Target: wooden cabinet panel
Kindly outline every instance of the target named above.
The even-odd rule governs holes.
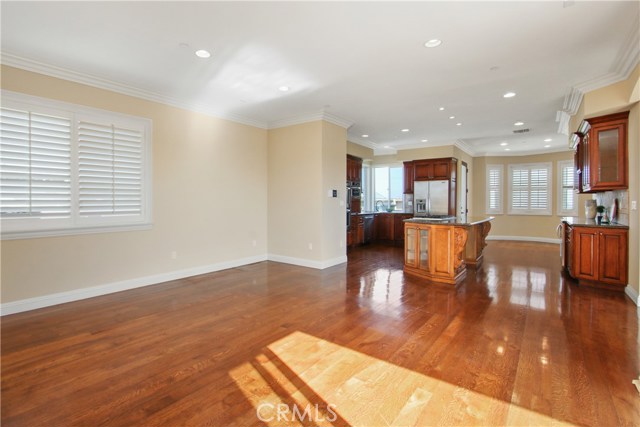
[[[433,162],[426,160],[414,161],[414,168],[415,180],[429,180],[433,179],[434,172],[433,171]]]
[[[404,163],[404,168],[403,172],[404,180],[404,194],[413,194],[414,190],[414,183],[415,179],[414,168],[414,161],[409,161]]]
[[[351,155],[347,155],[347,161],[346,180],[359,184],[361,183],[362,165],[362,159]]]
[[[588,192],[605,191],[628,188],[628,155],[627,140],[629,111],[587,119],[582,122],[572,141],[575,152],[575,161],[577,174],[576,183],[582,192]]]
[[[574,230],[574,271],[575,277],[590,280],[597,280],[597,273],[596,268],[598,264],[597,253],[597,234],[596,229],[579,227]]]
[[[619,228],[591,227],[570,227],[572,231],[570,237],[566,250],[569,252],[571,263],[568,268],[571,275],[582,282],[609,285],[615,285],[621,289],[626,286],[628,265],[628,230]]]
[[[414,216],[411,214],[393,214],[393,239],[396,244],[402,244],[404,237],[404,220],[412,218]]]
[[[611,229],[599,234],[598,248],[599,258],[599,281],[612,284],[626,284],[627,280],[627,267],[628,253],[627,230],[617,230]]]
[[[393,214],[387,213],[380,213],[376,215],[374,221],[375,238],[378,240],[393,240]]]

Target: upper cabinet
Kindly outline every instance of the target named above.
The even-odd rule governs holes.
[[[404,179],[404,194],[413,194],[414,190],[414,179],[415,181],[414,172],[414,161],[404,161],[404,169],[403,173]]]
[[[627,166],[628,162],[627,145],[628,111],[619,113],[587,119],[582,122],[572,141],[575,152],[576,174],[576,186],[582,192],[592,192],[605,191],[628,188],[628,173]]]
[[[347,161],[346,180],[352,182],[359,184],[361,183],[362,169],[362,159],[351,155],[347,155]]]

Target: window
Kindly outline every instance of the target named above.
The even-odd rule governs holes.
[[[368,164],[363,162],[362,170],[361,183],[361,209],[364,211],[372,211],[373,209],[371,185],[371,166]]]
[[[148,228],[150,221],[150,146],[151,124],[149,120],[3,91],[3,101],[0,113],[0,212],[3,238],[18,238],[140,228]]]
[[[509,165],[509,214],[515,214],[538,215],[551,215],[551,163],[539,163],[537,164],[519,164]]]
[[[574,165],[573,161],[560,161],[558,164],[558,215],[569,216],[577,216],[577,198],[574,189]]]
[[[491,214],[503,214],[503,165],[487,165],[487,170],[486,175],[487,179],[486,188],[486,213]]]
[[[382,166],[374,168],[374,174],[373,179],[374,183],[373,194],[374,209],[378,211],[403,211],[403,166]]]

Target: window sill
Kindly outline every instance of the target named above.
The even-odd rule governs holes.
[[[25,231],[7,232],[3,232],[1,236],[1,240],[17,240],[48,237],[54,237],[101,233],[121,232],[145,230],[152,229],[152,223],[144,223],[146,224],[125,225],[98,227],[75,228],[71,229],[45,230]]]

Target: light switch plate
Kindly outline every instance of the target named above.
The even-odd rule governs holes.
[[[637,210],[637,201],[631,201],[631,210]]]

